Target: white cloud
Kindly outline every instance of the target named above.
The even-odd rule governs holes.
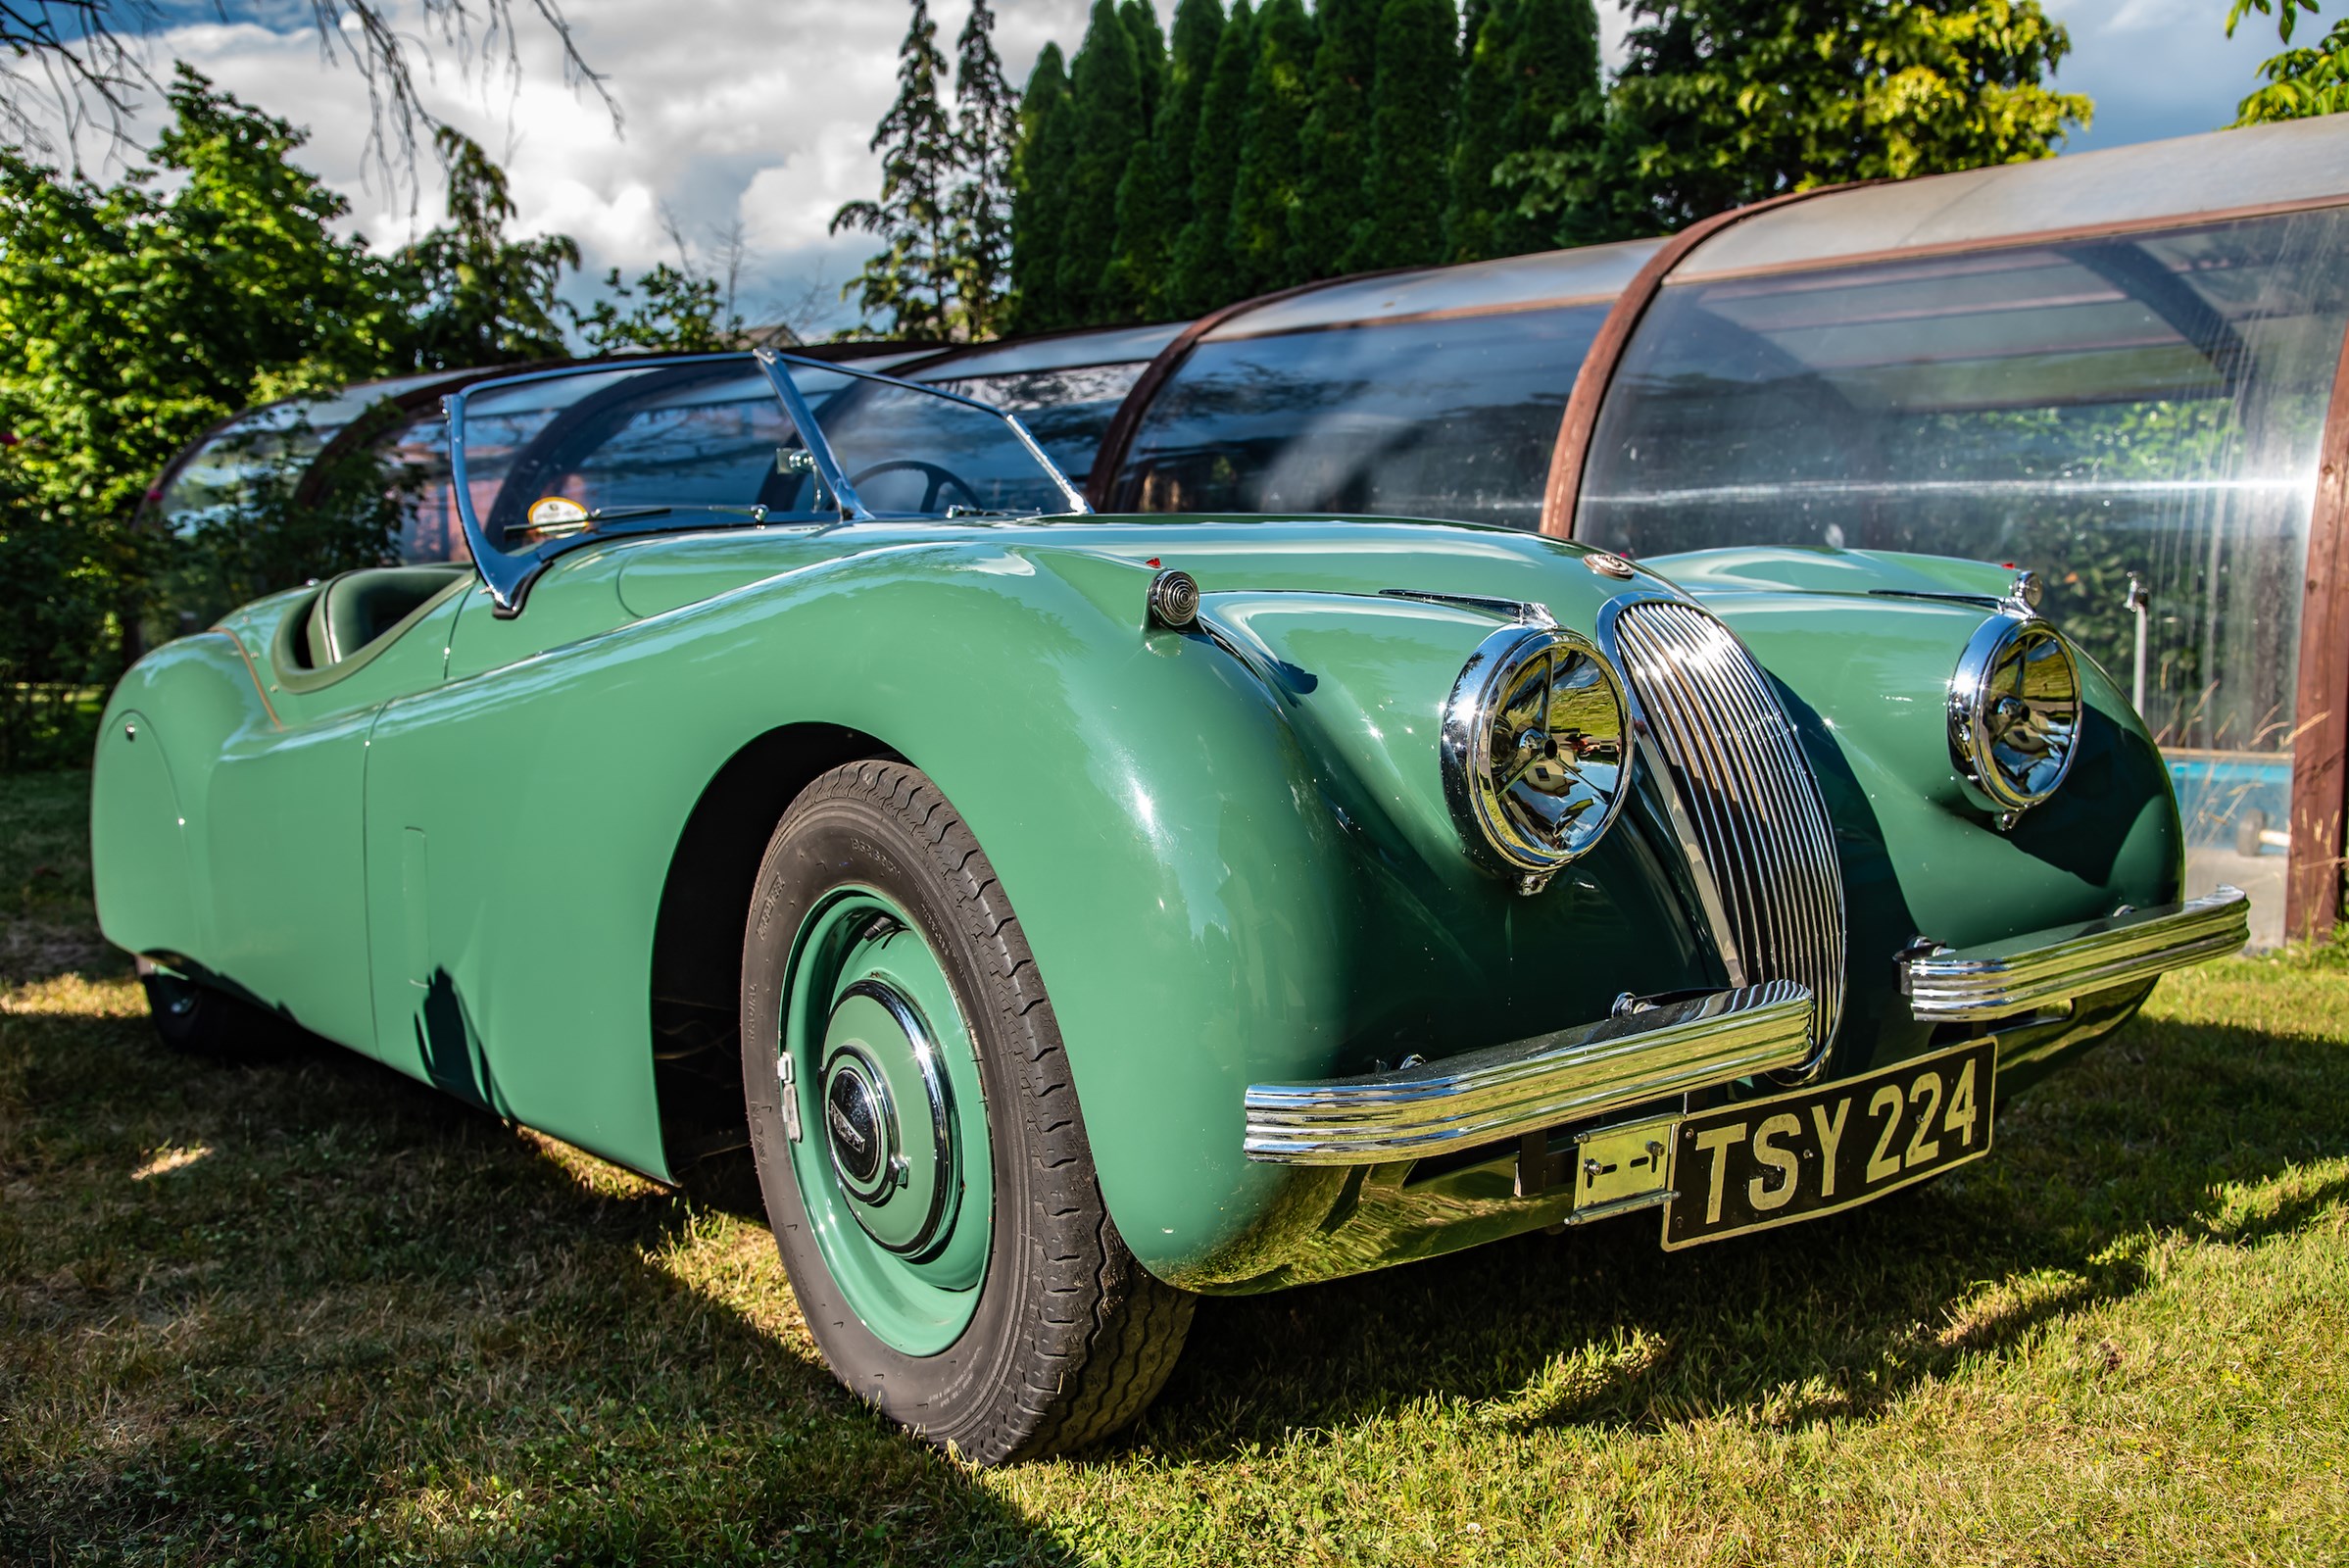
[[[874,192],[879,169],[865,143],[895,92],[896,52],[908,12],[893,0],[700,0],[691,6],[629,0],[565,0],[580,49],[605,75],[626,121],[618,135],[595,95],[564,88],[556,45],[543,27],[524,26],[518,87],[499,69],[470,78],[443,59],[422,85],[426,105],[478,140],[509,169],[524,233],[571,233],[586,254],[582,287],[613,266],[632,272],[671,255],[663,214],[699,242],[738,220],[757,250],[743,297],[754,306],[797,298],[819,276],[836,285],[853,273],[869,241],[825,230],[839,203]],[[2075,43],[2058,84],[2098,99],[2096,126],[2072,146],[2101,146],[2205,129],[2225,122],[2274,45],[2273,24],[2255,17],[2228,42],[2216,0],[2047,0]],[[212,23],[170,29],[152,40],[158,64],[182,57],[239,95],[312,129],[304,160],[353,200],[353,225],[380,245],[395,245],[440,217],[435,188],[412,211],[410,193],[368,180],[366,156],[369,114],[357,73],[322,61],[316,33]],[[1023,82],[1048,38],[1072,51],[1086,24],[1087,0],[998,0],[998,41],[1013,82]],[[1610,64],[1620,63],[1627,19],[1619,6],[1601,1],[1602,41]],[[941,0],[934,14],[948,54],[967,13],[961,0]]]

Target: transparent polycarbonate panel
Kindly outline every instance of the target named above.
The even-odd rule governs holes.
[[[1078,508],[1061,475],[1021,437],[1018,427],[1004,415],[919,387],[793,363],[784,368],[805,400],[851,490],[875,516],[896,517],[1058,514]]]
[[[1187,324],[1181,322],[1063,333],[966,348],[905,372],[907,378],[943,384],[966,379],[1090,367],[1147,363],[1171,342]]]
[[[1758,544],[1918,551],[2015,564],[2037,571],[2048,591],[2042,609],[2127,687],[2139,624],[2126,602],[2131,572],[2150,589],[2142,711],[2172,760],[2194,843],[2244,847],[2277,865],[2287,811],[2302,582],[2323,422],[2349,318],[2349,212],[2329,210],[2151,233],[1667,286],[1637,331],[1595,429],[1577,520],[1578,538],[1639,555]]]
[[[1661,244],[1655,240],[1639,240],[1355,279],[1318,287],[1295,296],[1243,310],[1208,333],[1208,341],[1360,324],[1416,317],[1492,314],[1574,303],[1606,302],[1618,295]]]
[[[1201,343],[1150,403],[1119,478],[1115,504],[1123,510],[1264,513],[1339,512],[1462,519],[1529,529],[1537,527],[1548,468],[1567,396],[1607,307],[1592,305],[1446,318]]]
[[[268,498],[291,493],[312,462],[334,436],[374,403],[445,378],[441,372],[431,374],[361,383],[319,397],[283,401],[242,414],[213,434],[176,468],[158,500],[159,511],[171,531],[185,537],[202,527],[225,522]]]
[[[759,508],[768,520],[836,520],[839,514],[775,389],[760,367],[747,359],[678,362],[538,378],[473,392],[466,397],[464,433],[466,482],[490,549],[520,556],[570,532],[644,525],[710,526],[737,514],[748,522]],[[556,500],[571,503],[532,515],[535,506]]]
[[[1087,482],[1101,440],[1122,402],[1146,368],[1147,361],[937,379],[931,383],[1015,414],[1054,464],[1080,488]]]
[[[436,409],[403,425],[375,447],[375,459],[384,474],[387,491],[395,497],[400,512],[396,550],[403,564],[465,561],[471,558],[457,506],[445,416]]]
[[[1735,272],[2035,234],[2171,220],[2190,223],[2200,215],[2349,199],[2349,121],[2326,117],[2228,130],[1830,193],[1746,219],[1708,238],[1675,272],[1684,281]]]

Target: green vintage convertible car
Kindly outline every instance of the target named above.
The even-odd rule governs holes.
[[[2034,611],[2030,581],[1976,563],[1838,551],[1721,551],[1643,563],[1494,527],[1363,517],[1095,516],[1011,417],[936,390],[764,352],[635,362],[478,382],[446,404],[467,562],[356,571],[260,601],[143,659],[114,693],[95,765],[94,866],[105,933],[138,957],[163,1036],[190,1048],[230,1046],[262,1010],[664,1181],[701,1155],[750,1145],[784,1265],[817,1342],[843,1383],[923,1436],[988,1463],[1081,1446],[1133,1419],[1166,1378],[1199,1294],[1257,1292],[1425,1257],[1531,1229],[1644,1214],[1672,1249],[1824,1215],[1985,1153],[2000,1095],[2127,1019],[2161,973],[2244,942],[2240,893],[2179,904],[2180,827],[2160,758],[2122,694]]]

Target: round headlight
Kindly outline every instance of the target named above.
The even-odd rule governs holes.
[[[1490,869],[1518,878],[1522,891],[1537,892],[1557,870],[1591,848],[1611,824],[1627,792],[1631,729],[1621,681],[1610,663],[1589,640],[1563,627],[1518,625],[1496,632],[1480,646],[1455,682],[1444,712],[1442,746],[1447,800],[1468,849]]]
[[[2003,612],[1984,622],[1972,637],[1950,681],[1948,709],[1950,752],[1958,770],[2000,809],[2013,814],[2051,796],[2061,786],[2076,753],[2081,713],[2080,683],[2077,662],[2067,642],[2049,622],[2028,613]]]

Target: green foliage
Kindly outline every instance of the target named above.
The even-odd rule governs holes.
[[[1109,318],[1138,319],[1150,315],[1153,295],[1161,288],[1179,220],[1175,192],[1164,183],[1155,136],[1166,107],[1168,69],[1165,40],[1147,0],[1128,0],[1119,13],[1134,43],[1145,134],[1128,146],[1116,192],[1115,251],[1104,274],[1100,313]]]
[[[1019,134],[1018,98],[1006,82],[993,39],[995,20],[987,0],[972,0],[965,25],[956,42],[955,126],[962,176],[952,197],[954,275],[957,311],[955,335],[976,338],[995,336],[1008,325],[1012,231],[1012,158]]]
[[[391,269],[331,227],[347,212],[343,200],[288,160],[306,138],[297,128],[237,100],[182,66],[167,93],[172,117],[144,164],[105,188],[0,148],[0,430],[9,433],[0,516],[0,709],[13,709],[28,686],[103,681],[121,665],[156,571],[171,564],[166,543],[133,522],[150,478],[192,436],[255,402],[383,373],[406,359],[405,294]]]
[[[1110,266],[1118,250],[1118,190],[1130,161],[1148,148],[1143,74],[1132,30],[1111,0],[1095,0],[1088,31],[1070,69],[1073,144],[1057,275],[1062,318],[1071,323],[1117,318],[1116,303],[1108,292]]]
[[[2055,92],[2044,84],[2070,47],[2068,34],[2032,0],[1633,0],[1629,59],[1612,95],[1598,166],[1565,151],[1522,154],[1504,164],[1502,174],[1523,192],[1519,215],[1577,237],[1652,232],[1783,192],[1856,179],[1894,178],[2048,157],[2070,128],[2085,124],[2093,107],[2085,97]]]
[[[674,353],[705,353],[729,348],[739,341],[746,322],[729,309],[718,279],[661,262],[640,277],[633,287],[623,283],[618,269],[611,270],[605,280],[606,295],[584,312],[574,313],[587,347],[599,354],[632,351]]]
[[[1367,211],[1356,220],[1343,270],[1351,270],[1432,264],[1443,259],[1451,112],[1459,92],[1457,43],[1460,22],[1452,0],[1387,0],[1380,14],[1368,155],[1363,181]]]
[[[948,334],[954,288],[954,262],[949,206],[957,158],[954,125],[940,98],[940,79],[947,70],[925,0],[912,0],[912,15],[900,54],[899,94],[877,126],[869,147],[883,154],[883,183],[878,200],[844,203],[829,222],[831,233],[850,227],[881,236],[885,245],[843,289],[844,298],[854,291],[863,317],[881,316],[891,336],[938,340]]]
[[[1448,200],[1444,220],[1447,261],[1472,261],[1494,254],[1492,237],[1494,219],[1508,200],[1495,184],[1494,173],[1510,150],[1504,137],[1510,119],[1512,84],[1509,58],[1515,0],[1472,0],[1465,14],[1462,84],[1450,159]]]
[[[2240,101],[2235,125],[2286,121],[2337,113],[2349,108],[2349,18],[2339,22],[2315,46],[2286,50],[2265,61],[2259,70],[2267,84]],[[2287,6],[2279,20],[2284,37],[2288,40],[2293,11]],[[2236,17],[2229,20],[2229,33],[2246,0],[2238,0]]]
[[[171,632],[192,631],[249,601],[299,583],[366,566],[395,564],[402,501],[417,476],[387,471],[370,446],[348,442],[330,444],[312,462],[317,441],[287,441],[294,428],[281,426],[243,437],[242,471],[232,492],[200,513],[184,535],[173,540],[171,564],[159,580],[159,601],[183,618]],[[355,426],[380,429],[404,420],[396,405],[385,402],[361,415]]]
[[[1061,302],[1058,279],[1069,177],[1074,159],[1074,110],[1070,102],[1063,57],[1057,44],[1046,43],[1033,70],[1019,110],[1020,135],[1011,160],[1011,238],[1012,318],[1019,331],[1047,330],[1066,323],[1069,318]]]
[[[1515,0],[1506,63],[1511,98],[1501,126],[1501,171],[1531,157],[1545,160],[1553,167],[1581,170],[1593,169],[1603,112],[1597,22],[1591,0]],[[1560,242],[1554,226],[1543,215],[1503,200],[1493,213],[1487,254],[1509,255],[1548,248]]]
[[[1177,238],[1175,271],[1167,290],[1168,304],[1177,316],[1197,316],[1241,296],[1241,286],[1229,243],[1242,144],[1242,130],[1258,40],[1256,20],[1249,0],[1236,0],[1217,42],[1191,162],[1190,216]]]
[[[1175,16],[1166,82],[1152,128],[1152,157],[1163,207],[1158,255],[1142,278],[1140,315],[1152,320],[1187,315],[1182,289],[1182,258],[1193,209],[1193,172],[1215,65],[1227,23],[1220,0],[1180,0]]]
[[[1385,58],[1380,43],[1381,0],[1320,0],[1315,14],[1319,34],[1313,62],[1310,109],[1303,124],[1298,199],[1293,214],[1289,272],[1303,279],[1356,269],[1346,261],[1358,231],[1374,213],[1386,213],[1384,198],[1374,201],[1364,185],[1370,151],[1373,81]],[[1453,42],[1447,37],[1441,46],[1449,54]]]
[[[416,369],[465,368],[558,358],[566,353],[556,291],[564,269],[576,270],[581,257],[575,241],[562,234],[522,240],[508,238],[504,227],[517,216],[505,172],[469,138],[445,125],[435,132],[435,147],[448,171],[447,202],[450,221],[400,252],[394,266],[415,300],[405,361]]]
[[[1310,79],[1316,45],[1314,25],[1299,0],[1269,0],[1256,19],[1256,45],[1244,116],[1229,232],[1234,280],[1245,294],[1271,291],[1304,279],[1296,270],[1291,241],[1293,214],[1298,204],[1303,169],[1301,137],[1311,106]]]

